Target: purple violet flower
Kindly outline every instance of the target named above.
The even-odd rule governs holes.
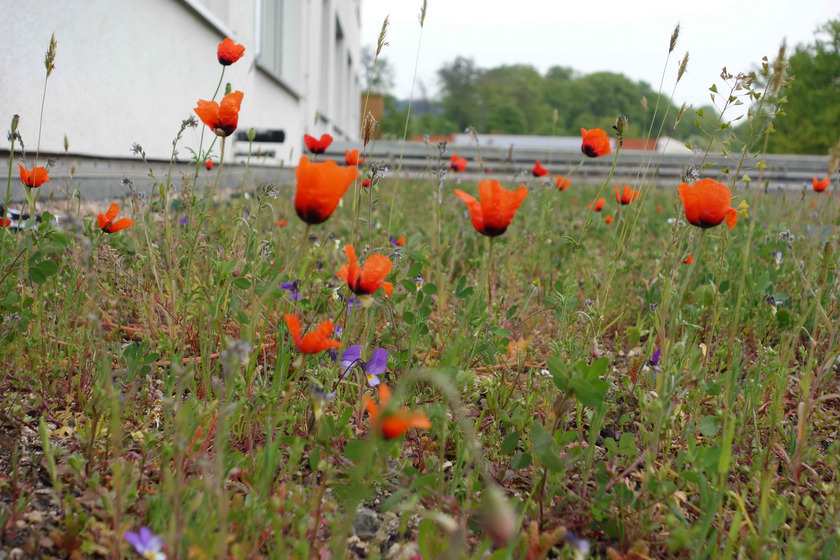
[[[137,553],[144,558],[150,560],[166,560],[167,556],[161,550],[163,546],[163,542],[158,536],[154,535],[148,527],[142,526],[137,533],[133,532],[125,532],[124,537],[134,548]]]
[[[351,345],[342,354],[339,363],[342,369],[341,375],[344,376],[353,367],[357,365],[362,369],[366,376],[369,386],[374,387],[380,384],[379,376],[387,370],[387,351],[382,348],[378,348],[372,352],[370,359],[367,363],[361,359],[361,349],[360,345]]]
[[[190,217],[187,216],[179,218],[179,225],[182,227],[186,227],[189,223],[189,218]]]
[[[660,368],[658,367],[661,354],[661,348],[658,348],[653,354],[651,359],[646,361],[646,365],[652,368],[654,372],[654,376],[660,372]]]
[[[290,291],[289,298],[292,301],[298,301],[302,299],[302,295],[300,289],[301,280],[296,280],[293,282],[281,282],[281,287],[282,289]]]

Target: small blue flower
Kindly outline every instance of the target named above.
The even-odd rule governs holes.
[[[190,217],[187,216],[179,218],[179,225],[182,227],[187,227],[189,223],[189,218]]]
[[[362,369],[366,376],[369,386],[374,387],[380,384],[379,376],[387,370],[387,350],[378,348],[372,352],[370,359],[367,363],[361,359],[361,349],[360,345],[351,345],[342,354],[339,363],[341,367],[343,376],[353,367],[357,365]]]
[[[582,560],[588,556],[591,545],[589,541],[583,538],[578,537],[577,535],[570,531],[566,531],[564,537],[566,545],[570,547],[575,560]]]
[[[293,282],[281,282],[281,288],[285,290],[290,291],[289,299],[292,301],[298,301],[302,299],[302,295],[300,289],[301,280],[296,280]]]
[[[134,547],[135,551],[145,559],[150,560],[166,560],[166,554],[162,552],[163,542],[158,536],[154,535],[148,527],[142,526],[137,533],[133,532],[126,532],[123,537]]]

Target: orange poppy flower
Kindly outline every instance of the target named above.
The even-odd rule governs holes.
[[[364,188],[368,188],[371,184],[371,180],[369,179],[364,179],[362,182],[362,187]]]
[[[295,315],[289,314],[285,314],[284,319],[288,328],[292,335],[296,347],[304,354],[316,354],[332,348],[337,348],[341,346],[341,342],[328,339],[334,329],[333,323],[329,321],[324,321],[312,331],[301,337],[301,328],[299,319]]]
[[[689,253],[687,257],[687,258],[684,259],[683,263],[686,264],[691,264],[693,261],[693,257],[691,253]]]
[[[716,226],[725,220],[727,225],[733,230],[739,216],[736,209],[730,207],[731,197],[731,192],[726,186],[709,178],[704,178],[691,185],[684,183],[679,185],[678,192],[685,208],[686,221],[697,227],[708,228]]]
[[[815,177],[812,178],[813,183],[813,187],[814,191],[818,192],[822,192],[826,190],[830,184],[830,177],[825,177],[821,180],[819,180]]]
[[[599,157],[611,153],[611,145],[606,132],[598,128],[587,130],[581,127],[582,141],[582,152],[589,157]]]
[[[346,165],[350,166],[354,166],[362,164],[365,160],[365,158],[360,156],[358,150],[345,150],[345,161]]]
[[[575,204],[577,204],[577,200],[574,198],[572,198],[570,202],[574,205]]]
[[[658,212],[660,212],[662,209],[661,205],[657,205],[655,209]]]
[[[333,137],[328,134],[323,134],[319,139],[315,139],[312,135],[304,134],[304,143],[309,151],[314,154],[323,154],[333,141]]]
[[[605,200],[604,198],[600,198],[595,201],[594,206],[594,208],[592,204],[588,205],[589,208],[596,212],[600,212],[603,208],[605,204]]]
[[[391,295],[393,288],[391,283],[382,281],[391,271],[392,263],[385,255],[373,254],[368,257],[363,267],[359,267],[355,250],[353,246],[349,244],[344,248],[350,264],[342,265],[337,274],[337,277],[344,280],[352,292],[358,295],[372,295],[381,285],[387,296]]]
[[[555,185],[562,191],[566,190],[571,184],[571,180],[565,178],[561,175],[558,175]]]
[[[613,217],[611,216],[606,216],[605,221],[607,224],[611,224],[613,221]]]
[[[294,203],[296,212],[303,221],[312,225],[320,224],[327,220],[337,207],[340,200],[357,176],[357,171],[355,167],[344,167],[331,160],[314,163],[310,162],[307,156],[302,156],[296,170],[297,184],[295,199]]]
[[[466,169],[468,163],[466,159],[457,155],[458,154],[453,154],[450,160],[449,168],[456,172],[464,172]]]
[[[3,218],[1,219],[0,220],[0,227],[6,227],[10,226],[12,222],[10,219]]]
[[[429,430],[432,426],[427,416],[421,411],[412,411],[403,406],[397,411],[388,413],[386,410],[391,399],[391,390],[383,383],[378,386],[378,390],[381,406],[377,406],[369,396],[365,396],[365,405],[375,433],[387,440],[395,439],[401,436],[410,429],[415,428]]]
[[[218,45],[217,52],[217,56],[219,63],[225,66],[231,65],[240,59],[244,54],[245,48],[242,44],[237,44],[230,38],[226,38]]]
[[[212,170],[214,164],[212,160],[212,159],[207,158],[205,162],[205,166],[207,170]]]
[[[40,187],[42,184],[50,181],[47,171],[44,167],[34,167],[31,171],[26,169],[20,163],[19,165],[20,173],[20,178],[24,185],[31,188]]]
[[[541,162],[538,159],[532,169],[532,174],[536,177],[540,177],[544,176],[548,174],[548,170],[542,166]]]
[[[278,227],[282,228],[286,227],[287,223],[287,221],[283,219],[274,222]]]
[[[623,186],[623,192],[620,192],[618,187],[614,185],[616,194],[616,201],[623,205],[627,205],[634,200],[640,195],[640,191],[634,191],[628,186]]]
[[[134,221],[126,217],[121,218],[115,221],[116,218],[119,213],[119,206],[112,203],[105,214],[98,214],[97,221],[98,226],[104,233],[114,233],[132,226]]]
[[[240,106],[244,93],[240,91],[236,91],[224,96],[221,102],[200,100],[197,103],[197,107],[193,109],[199,117],[217,136],[226,137],[231,135],[237,129]]]
[[[481,234],[492,237],[503,234],[509,226],[517,210],[528,194],[527,189],[523,184],[515,192],[503,188],[497,180],[483,180],[478,185],[480,202],[470,195],[457,189],[453,193],[466,203],[469,209],[473,226]]]

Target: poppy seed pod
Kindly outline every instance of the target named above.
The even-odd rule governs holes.
[[[623,137],[626,131],[628,124],[628,117],[622,115],[617,118],[615,125],[613,127],[617,133],[619,137]]]

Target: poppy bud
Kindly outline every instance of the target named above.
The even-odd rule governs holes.
[[[18,114],[14,114],[12,119],[11,128],[11,135],[14,137],[18,127],[19,121],[20,118]]]
[[[628,117],[622,115],[617,118],[616,123],[613,127],[617,133],[619,137],[623,137],[627,128],[628,124]]]
[[[69,149],[69,141],[67,136],[65,133],[64,138],[64,147],[66,153]]]
[[[232,91],[232,87],[230,83],[226,83],[225,94],[226,95],[230,94]]]

